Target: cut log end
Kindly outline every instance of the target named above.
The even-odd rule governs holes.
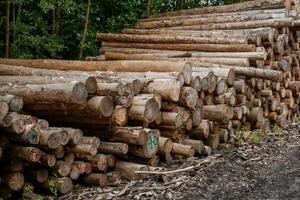
[[[88,96],[88,94],[85,84],[81,82],[77,82],[74,86],[72,91],[73,97],[73,101],[76,103],[84,103],[86,100]]]

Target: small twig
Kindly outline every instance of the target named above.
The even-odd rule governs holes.
[[[200,162],[196,165],[187,167],[182,169],[180,169],[169,171],[136,171],[133,173],[140,174],[148,174],[161,175],[165,175],[170,174],[179,173],[192,170],[201,166],[202,164],[210,162],[212,158],[216,158],[214,157],[210,158],[209,158]]]

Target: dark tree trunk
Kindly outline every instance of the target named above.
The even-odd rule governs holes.
[[[10,0],[7,0],[6,3],[6,24],[5,39],[5,57],[8,58],[9,58],[9,41],[10,37],[9,39],[10,31]]]
[[[83,56],[84,45],[85,43],[87,32],[89,20],[90,10],[91,4],[91,0],[88,0],[87,9],[85,21],[84,29],[82,38],[80,48],[79,59],[82,60]]]

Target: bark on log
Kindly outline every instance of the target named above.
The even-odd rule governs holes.
[[[173,143],[171,139],[169,138],[163,137],[159,137],[159,146],[158,153],[159,155],[163,155],[165,156],[171,153]]]
[[[124,42],[145,43],[170,43],[174,44],[178,43],[185,44],[247,44],[247,40],[242,38],[211,38],[213,37],[208,38],[202,37],[204,38],[198,37],[191,37],[164,35],[149,35],[145,36],[141,35],[123,34],[98,33],[96,37],[101,40],[103,41],[110,42]]]
[[[210,43],[204,44],[184,44],[180,43],[178,44],[150,43],[128,43],[104,42],[101,44],[105,47],[111,47],[132,48],[137,48],[152,49],[169,50],[190,51],[197,51],[218,52],[252,52],[256,50],[256,46],[251,44],[208,44]],[[1,59],[0,62],[1,64]]]
[[[47,181],[48,177],[48,170],[46,169],[33,169],[25,171],[25,174],[26,178],[27,178],[31,180],[36,183],[45,183],[43,182]]]
[[[180,105],[188,107],[188,108],[193,109],[195,108],[198,102],[198,94],[196,90],[194,88],[190,87],[182,87],[180,93],[180,97],[178,103]]]
[[[171,100],[175,102],[177,102],[178,101],[180,97],[180,93],[181,85],[179,81],[167,79],[158,79],[151,82],[150,82],[143,88],[142,93],[151,94],[158,94],[165,100]]]
[[[9,105],[9,109],[14,112],[19,112],[23,107],[23,99],[20,97],[13,95],[0,95],[0,102],[5,102]]]
[[[253,21],[239,22],[218,23],[206,24],[191,26],[186,26],[170,27],[167,29],[176,30],[209,30],[238,29],[251,29],[258,28],[271,27],[275,28],[290,27],[294,26],[294,19],[292,18],[278,18],[276,19],[256,20]],[[163,30],[166,28],[160,28]]]
[[[32,147],[26,147],[14,145],[10,145],[10,151],[11,155],[19,158],[25,161],[31,162],[32,163],[39,162],[39,161],[41,157],[42,153],[38,148]]]
[[[182,144],[189,146],[190,146],[194,149],[196,154],[201,155],[204,149],[204,143],[200,140],[184,139],[182,140]]]
[[[9,189],[13,190],[14,191],[18,191],[22,189],[24,184],[24,175],[19,172],[16,172],[7,174],[1,176],[2,180],[2,184],[3,184],[9,187]]]
[[[134,92],[131,86],[127,84],[117,83],[104,83],[98,82],[97,85],[97,89],[96,94],[104,96],[111,96],[115,97],[115,100],[118,105],[122,105],[123,106],[128,107],[132,104],[134,93]]]
[[[128,146],[126,143],[109,142],[108,142],[101,142],[99,148],[99,153],[109,153],[115,155],[126,155],[128,152],[129,147]]]
[[[141,146],[133,145],[129,145],[129,153],[134,155],[138,157],[145,158],[151,158],[156,155],[157,152],[159,147],[159,137],[155,130],[153,131],[149,129],[147,130],[146,128],[147,134],[147,140],[145,144]]]
[[[97,87],[95,78],[86,76],[87,77],[81,77],[77,76],[71,77],[71,72],[70,75],[66,77],[61,77],[63,76],[57,77],[52,77],[54,76],[48,77],[36,76],[1,76],[0,84],[3,85],[11,85],[9,84],[16,85],[38,85],[64,83],[69,83],[73,81],[79,81],[84,83],[87,91],[90,95],[96,92]]]
[[[128,114],[129,120],[135,120],[148,122],[153,122],[156,118],[159,112],[159,104],[158,104],[156,99],[152,97],[152,98],[146,97],[148,96],[144,96],[140,95],[142,96],[135,96],[132,104],[128,111]]]
[[[0,59],[0,64],[5,64],[3,63],[9,64],[37,68],[63,70],[93,71],[106,71],[108,70],[116,72],[145,72],[149,71],[160,72],[181,72],[185,75],[186,74],[190,74],[192,66],[190,63],[184,62],[160,61],[107,61],[103,62],[95,61],[73,61],[51,60],[42,60],[8,59]],[[7,71],[11,71],[9,65],[7,70]],[[2,75],[2,70],[6,71],[1,68],[0,73]]]
[[[43,152],[41,156],[41,161],[42,165],[47,166],[45,167],[50,167],[50,168],[54,167],[56,163],[56,159],[54,155],[48,154],[47,154]]]
[[[132,163],[119,160],[116,163],[115,170],[121,173],[121,176],[127,179],[132,180],[137,180],[145,178],[145,175],[141,174],[136,174],[135,171],[149,171],[149,166],[140,164]]]
[[[261,20],[279,18],[283,18],[288,16],[287,13],[282,12],[284,13],[268,13],[256,15],[248,15],[244,14],[238,15],[234,15],[234,13],[232,13],[232,15],[227,16],[209,17],[211,16],[205,17],[199,17],[195,16],[195,18],[190,19],[180,18],[172,20],[159,19],[156,21],[140,21],[136,23],[135,28],[140,29],[149,29],[158,28],[169,27],[186,26],[199,25],[203,24],[216,23],[237,22],[243,22],[248,21]],[[103,37],[98,37],[98,39],[106,40],[110,38],[105,35],[99,35]]]
[[[266,41],[273,42],[276,37],[277,39],[278,35],[278,30],[276,29],[271,28],[267,27],[267,28],[245,29],[222,30],[180,30],[164,29],[166,30],[158,29],[125,29],[124,28],[123,33],[132,34],[139,34],[146,35],[150,34],[163,35],[179,35],[184,36],[205,37],[231,37],[234,35],[235,37],[246,38],[251,42],[253,43],[257,43],[257,36],[259,35],[262,41]],[[112,49],[108,50],[112,52]]]
[[[49,191],[50,192],[55,188],[59,193],[64,194],[65,194],[72,191],[73,189],[73,185],[72,180],[68,177],[56,178],[58,177],[49,177],[47,181],[46,182],[42,184],[43,188]]]
[[[172,149],[171,153],[173,154],[177,154],[181,155],[185,157],[193,157],[195,153],[195,150],[190,146],[177,143],[173,143],[172,148]]]
[[[161,124],[163,125],[179,127],[183,125],[183,121],[182,117],[179,113],[171,112],[161,112]]]
[[[83,183],[87,184],[88,185],[99,186],[104,187],[106,185],[107,181],[107,176],[104,174],[96,173],[92,173],[82,178]]]
[[[31,85],[17,86],[19,85],[11,86],[0,86],[0,93],[7,93],[17,95],[23,97],[24,103],[48,102],[49,103],[56,102],[71,103],[75,103],[80,104],[85,102],[88,95],[85,86],[82,82],[75,82],[77,81],[66,84],[62,83],[63,84],[53,84],[35,85]]]
[[[100,144],[100,139],[98,137],[94,137],[85,136],[81,137],[81,138],[79,143],[82,144],[89,144],[95,146],[97,148],[99,148]]]
[[[84,154],[95,156],[97,154],[98,150],[96,146],[89,144],[78,144],[78,145],[71,147],[72,146],[67,146],[64,148],[68,151],[73,153]]]
[[[207,119],[214,121],[226,123],[227,122],[231,119],[233,118],[233,112],[232,108],[225,104],[220,104],[222,105],[207,105],[203,107],[203,110],[204,118]]]

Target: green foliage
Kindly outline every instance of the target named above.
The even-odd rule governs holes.
[[[51,193],[55,196],[59,195],[58,194],[58,193],[55,181],[49,181],[49,188]]]
[[[25,193],[34,192],[34,186],[32,184],[26,183],[23,188],[23,192]]]
[[[254,144],[258,144],[261,140],[261,136],[262,138],[261,133],[257,132],[253,132],[250,137],[250,142]]]
[[[77,0],[11,0],[10,15],[10,51],[11,57],[20,58],[45,58],[78,59],[78,55],[80,50],[80,42],[82,37],[87,7],[87,1]],[[91,10],[86,42],[84,46],[84,51],[86,56],[97,55],[99,47],[99,43],[95,38],[96,32],[103,32],[118,33],[124,28],[131,27],[138,19],[146,17],[146,8],[148,0],[92,0]],[[151,14],[155,14],[165,12],[181,9],[235,3],[245,0],[151,0]],[[0,0],[0,7],[5,9],[0,9],[0,38],[0,57],[4,57],[4,44],[6,20],[6,0]],[[15,23],[13,20],[13,15],[15,19]]]

